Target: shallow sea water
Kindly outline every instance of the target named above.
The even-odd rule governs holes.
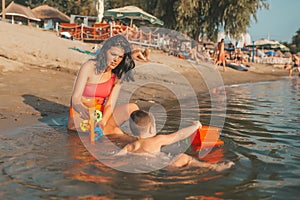
[[[77,135],[66,131],[66,116],[60,116],[54,119],[48,119],[39,124],[8,130],[2,130],[0,136],[0,199],[84,199],[91,197],[102,199],[206,199],[298,199],[300,192],[300,137],[300,78],[295,78],[271,82],[255,83],[226,87],[227,105],[226,115],[216,113],[211,106],[212,102],[208,94],[200,95],[201,122],[208,125],[212,114],[221,120],[225,120],[221,136],[225,144],[221,147],[213,149],[207,156],[200,159],[208,162],[232,160],[235,164],[234,168],[221,172],[216,172],[199,169],[186,168],[175,170],[157,170],[146,173],[127,173],[113,169],[101,163],[91,155]],[[162,132],[169,132],[177,129],[180,115],[177,107],[170,106],[168,112],[172,113],[167,122]],[[197,156],[197,154],[188,148],[187,152]],[[192,109],[192,105],[187,105],[184,109]],[[193,121],[187,117],[186,122]],[[219,111],[224,114],[224,109]]]

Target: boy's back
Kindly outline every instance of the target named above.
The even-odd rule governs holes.
[[[138,140],[125,146],[122,151],[134,153],[147,153],[154,154],[160,152],[162,146],[170,145],[171,144],[179,141],[188,137],[192,134],[199,128],[201,127],[201,123],[199,122],[194,122],[194,125],[188,127],[167,135],[156,135],[152,136],[149,132],[150,137],[142,138],[138,138]]]
[[[198,121],[193,124],[194,125],[179,130],[179,131],[166,135],[156,135],[156,131],[155,120],[152,114],[141,110],[137,110],[131,114],[129,123],[132,134],[138,138],[138,140],[125,146],[122,150],[124,154],[125,152],[138,153],[144,153],[155,154],[161,151],[161,147],[167,145],[177,142],[188,137],[192,134],[199,128],[203,125]]]
[[[152,114],[141,110],[136,110],[131,114],[129,123],[132,132],[134,136],[135,136],[139,139],[132,143],[128,144],[118,153],[115,155],[125,155],[128,153],[132,153],[140,155],[151,156],[161,155],[160,151],[162,146],[168,145],[179,141],[188,137],[194,133],[197,129],[203,127],[199,121],[188,127],[181,129],[176,132],[166,135],[156,135],[155,124],[154,118]],[[225,169],[229,168],[235,164],[233,162],[218,164],[203,163],[184,153],[178,155],[171,160],[169,166],[176,167],[190,166],[197,167],[203,167],[218,171],[221,171]]]

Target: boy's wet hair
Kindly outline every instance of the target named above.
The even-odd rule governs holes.
[[[131,131],[134,136],[141,136],[141,134],[147,133],[149,130],[149,128],[153,122],[154,118],[152,114],[148,112],[141,110],[137,110],[133,112],[132,112],[130,116],[129,123]]]

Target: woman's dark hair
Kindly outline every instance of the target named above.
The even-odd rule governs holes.
[[[102,48],[101,48],[99,53],[96,58],[96,73],[98,74],[105,71],[107,68],[107,51],[112,47],[120,47],[124,49],[124,56],[122,60],[118,66],[114,69],[111,71],[120,79],[122,78],[128,81],[133,80],[132,70],[135,66],[135,64],[132,58],[131,53],[131,49],[130,44],[126,39],[126,38],[121,35],[117,35],[115,36],[110,38],[106,40],[103,44]]]

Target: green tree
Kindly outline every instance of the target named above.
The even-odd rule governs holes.
[[[158,0],[153,2],[156,2],[150,7],[150,12],[152,9],[153,11],[153,15],[162,20],[163,22],[164,20],[164,26],[165,28],[174,29],[176,28],[177,20],[176,22],[177,14],[178,0]],[[149,10],[147,10],[148,12],[149,12]]]
[[[205,34],[211,39],[215,40],[219,31],[225,31],[225,33],[235,36],[246,32],[247,27],[249,27],[252,18],[257,21],[256,13],[258,9],[268,8],[267,0],[150,0],[105,0],[105,10],[130,5],[135,5],[164,21],[164,27],[177,30],[182,32],[187,31],[191,37],[196,38],[200,33]],[[14,0],[16,3],[33,8],[42,4],[46,4],[55,8],[68,15],[74,14],[83,15],[96,16],[97,11],[95,5],[96,0],[18,0]],[[6,7],[11,1],[13,0],[6,0]]]
[[[202,0],[201,2],[197,0],[183,0],[179,2],[177,9],[178,14],[177,15],[177,23],[176,28],[180,30],[179,31],[183,32],[187,32],[191,37],[195,37],[196,33],[199,32],[200,24],[201,20],[199,20],[201,17],[201,6]]]
[[[105,9],[108,9],[121,7],[125,6],[132,5],[139,7],[145,11],[151,14],[164,21],[164,27],[168,28],[173,29],[176,27],[176,5],[178,4],[178,0],[150,0],[152,1],[146,0],[105,0]]]
[[[97,11],[96,12],[95,0],[72,0],[74,1],[66,0],[45,0],[44,3],[48,5],[56,8],[62,12],[68,15],[74,14],[79,15],[95,16]]]
[[[191,35],[189,36],[195,37],[198,32],[205,34],[211,39],[215,40],[219,31],[224,30],[225,33],[234,36],[241,34],[246,32],[247,27],[249,27],[251,20],[251,16],[256,22],[257,20],[256,13],[258,9],[264,8],[268,9],[268,5],[267,0],[200,0],[180,0],[177,10],[178,12],[177,20],[178,24],[177,26],[178,30],[182,31],[187,30]]]
[[[300,28],[299,28],[296,33],[292,38],[292,45],[295,46],[295,51],[299,52],[300,50]]]

